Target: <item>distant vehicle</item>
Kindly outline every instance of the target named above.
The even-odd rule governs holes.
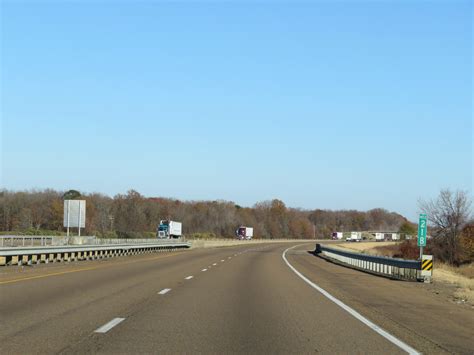
[[[333,232],[332,235],[332,240],[339,240],[343,239],[343,233],[341,232]]]
[[[252,227],[248,227],[240,226],[236,231],[236,238],[242,240],[251,240],[253,237],[253,229]]]
[[[346,241],[351,242],[360,242],[362,239],[362,233],[360,232],[351,232],[351,236],[347,238],[346,237]]]
[[[182,236],[182,224],[183,223],[169,220],[161,220],[157,231],[157,238],[162,239],[178,238]]]
[[[399,233],[389,232],[377,232],[372,235],[375,235],[375,240],[378,241],[383,241],[400,240],[400,235]]]
[[[398,233],[392,233],[391,235],[391,239],[394,240],[400,240],[400,234]]]
[[[376,232],[375,235],[375,240],[378,241],[384,241],[385,239],[384,233]]]

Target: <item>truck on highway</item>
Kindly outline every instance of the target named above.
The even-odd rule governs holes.
[[[240,226],[236,231],[236,238],[242,240],[251,240],[253,237],[253,228],[251,227]]]
[[[362,233],[360,232],[351,232],[351,236],[347,238],[346,237],[346,241],[353,242],[360,242],[362,239]]]
[[[333,232],[331,237],[333,241],[334,240],[341,240],[343,237],[343,233],[341,232]]]
[[[183,223],[169,220],[161,220],[157,230],[157,238],[162,239],[178,238],[182,236],[182,224]]]
[[[372,234],[376,235],[375,236],[375,240],[378,241],[393,241],[400,240],[400,234],[395,232],[376,232]]]
[[[376,232],[375,235],[375,240],[378,241],[383,241],[385,240],[385,236],[384,233],[378,232]]]

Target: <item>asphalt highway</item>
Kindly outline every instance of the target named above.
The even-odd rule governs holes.
[[[404,298],[416,294],[417,283],[394,282],[329,263],[308,253],[315,243],[303,245],[282,243],[193,250],[183,252],[151,254],[86,262],[77,262],[27,267],[8,267],[0,269],[0,312],[2,323],[0,330],[0,354],[33,353],[308,353],[406,353],[407,348],[426,353],[470,353],[474,347],[471,335],[474,328],[472,314],[446,307],[447,324],[455,328],[439,335],[440,324],[431,328],[424,326],[423,310],[412,311],[409,307],[418,306],[416,299],[407,305],[402,305]],[[350,308],[345,309],[304,281],[288,264],[310,281],[316,283]],[[365,319],[386,331],[385,337],[352,314],[349,310],[355,310]],[[297,246],[286,253],[286,261],[282,256],[285,250]]]

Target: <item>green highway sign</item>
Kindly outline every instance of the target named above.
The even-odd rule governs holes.
[[[426,246],[427,225],[427,218],[426,214],[420,214],[419,218],[418,231],[418,246],[422,247]]]

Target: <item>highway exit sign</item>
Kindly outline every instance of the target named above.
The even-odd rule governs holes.
[[[418,246],[422,247],[426,246],[427,225],[427,218],[426,214],[420,214],[419,218],[418,231]]]

